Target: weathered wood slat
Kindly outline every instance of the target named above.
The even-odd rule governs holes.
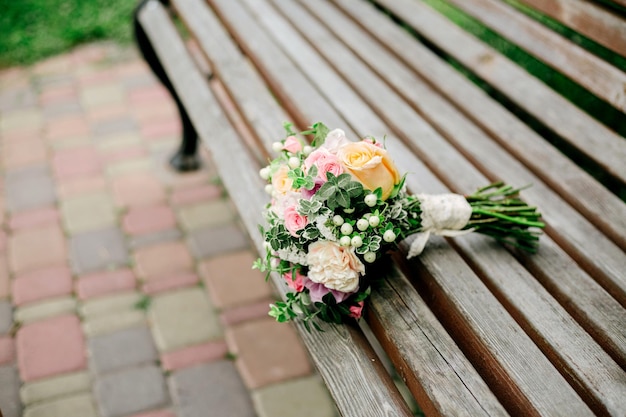
[[[626,30],[624,26],[626,23],[618,16],[586,0],[519,0],[523,3],[530,6],[559,21],[565,25],[578,32],[583,34],[619,54],[626,56]]]
[[[626,113],[626,92],[623,87],[626,83],[626,74],[596,57],[589,52],[507,5],[494,0],[447,0],[453,4],[512,42],[518,45],[556,70],[563,73],[583,86],[621,111]],[[622,28],[626,27],[626,23],[622,22]]]
[[[357,1],[341,0],[335,2],[355,18],[353,19],[386,46],[401,60],[448,100],[453,103],[476,124],[527,166],[622,248],[626,250],[626,205],[619,199],[502,106],[490,98],[484,91],[477,87],[405,32],[398,30],[397,25],[367,4]],[[411,89],[396,90],[403,95],[416,97],[414,101],[419,104],[419,96]],[[370,64],[377,73],[383,75],[386,71],[383,64],[376,65]],[[353,45],[355,52],[361,54],[360,49]],[[407,82],[406,77],[398,81]],[[376,47],[368,43],[369,48]]]
[[[623,183],[626,183],[626,164],[622,164],[626,157],[626,141],[557,94],[512,62],[470,35],[420,1],[400,0],[377,0],[377,2],[403,18],[416,31],[484,79],[523,109],[555,132],[597,163],[607,172]]]
[[[626,322],[626,311],[585,273],[581,272],[573,261],[562,253],[561,249],[543,239],[541,256],[538,263],[536,256],[527,257],[526,264],[532,266],[535,274],[541,281],[577,319],[611,355],[622,366],[626,367],[626,329],[621,323]],[[340,20],[337,13],[328,7],[321,7],[326,3],[314,2],[315,6],[310,8],[311,12],[319,15],[322,21],[329,20],[331,15],[335,17],[335,24],[326,26],[340,37],[375,70],[380,66],[378,73],[382,77],[388,76],[393,87],[395,81],[402,83],[395,89],[414,99],[422,114],[440,112],[440,107],[427,98],[433,94],[420,85],[420,81],[408,75],[398,71],[393,58],[385,54],[381,46],[373,42],[363,33],[355,30],[354,26],[344,19]],[[397,35],[405,35],[394,24],[365,3],[346,0],[339,2],[363,28],[376,28],[375,32],[384,34],[381,38],[388,44],[392,44],[403,50],[406,56],[412,57],[423,67],[426,74],[440,73],[439,81],[460,94],[459,100],[463,102],[469,96],[462,91],[469,83],[461,77],[457,80],[454,72],[447,73],[445,64],[437,61],[431,54],[424,54],[422,50],[414,50],[411,46],[417,42],[407,34],[407,39]],[[486,109],[491,101],[483,98],[479,103],[469,100],[480,113]],[[476,137],[481,137],[481,133],[469,126],[467,132],[473,141]],[[449,112],[443,111],[441,124],[444,130],[450,119],[446,116]],[[617,209],[623,209],[626,205],[618,201]],[[497,118],[498,114],[488,112],[488,116]]]
[[[214,161],[223,175],[223,179],[249,230],[254,230],[262,218],[260,208],[267,200],[267,196],[263,194],[261,181],[254,170],[248,169],[256,163],[251,159],[210,92],[207,85],[187,54],[183,43],[176,35],[175,29],[160,4],[156,1],[143,8],[140,19],[145,30],[154,42],[155,48],[189,112],[199,134],[216,157]],[[311,356],[334,395],[339,408],[347,416],[384,416],[411,415],[388,376],[361,332],[347,326],[325,326],[326,333],[307,333],[301,325],[297,325],[305,344],[311,348]],[[259,236],[252,236],[258,250],[263,249],[263,239]],[[275,285],[284,295],[285,285]],[[274,276],[275,284],[280,284],[280,278]],[[238,175],[224,175],[230,172]]]

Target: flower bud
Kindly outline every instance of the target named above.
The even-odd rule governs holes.
[[[332,221],[335,226],[340,226],[344,224],[344,220],[342,216],[338,215],[334,215],[336,216],[333,216]]]
[[[392,231],[394,230],[388,230],[384,232],[383,236],[383,240],[386,242],[390,243],[396,240],[396,234]]]
[[[351,240],[351,245],[356,248],[361,247],[363,244],[362,238],[358,235],[356,236],[354,236]]]
[[[374,252],[366,252],[364,255],[364,260],[369,263],[373,263],[376,259],[376,253]]]
[[[368,194],[364,199],[365,204],[370,207],[374,207],[376,205],[377,201],[377,196],[374,194]]]
[[[353,226],[348,223],[344,223],[341,227],[341,229],[340,230],[343,235],[348,235],[352,233],[353,231]]]
[[[370,226],[373,227],[377,227],[380,223],[380,218],[377,216],[371,215],[368,220]]]
[[[365,231],[369,227],[369,223],[368,220],[364,219],[359,219],[356,224],[358,230],[361,231]]]
[[[351,243],[351,238],[348,236],[342,236],[339,241],[339,244],[342,246],[349,246]]]
[[[288,163],[289,167],[293,169],[300,167],[301,163],[300,159],[299,158],[294,156],[289,158]]]

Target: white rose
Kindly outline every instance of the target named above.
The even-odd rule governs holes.
[[[356,255],[354,251],[354,247],[343,247],[335,242],[327,241],[317,241],[309,246],[309,250],[307,256],[307,262],[309,266],[308,278],[314,282],[323,284],[327,288],[343,292],[352,292],[358,289],[360,275],[365,273],[365,268],[363,264]]]
[[[351,142],[346,136],[344,131],[340,129],[334,129],[328,133],[323,144],[319,147],[327,150],[331,153],[335,155],[341,146]]]

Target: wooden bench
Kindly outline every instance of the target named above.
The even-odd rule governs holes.
[[[267,198],[257,171],[271,154],[271,142],[283,137],[282,123],[290,120],[302,129],[319,120],[356,138],[371,135],[382,138],[401,170],[410,172],[407,183],[413,192],[469,192],[495,179],[533,187],[523,191],[523,199],[541,208],[548,227],[535,256],[504,248],[485,237],[470,235],[453,239],[433,238],[420,258],[410,262],[399,255],[367,305],[366,321],[378,341],[370,343],[359,326],[326,326],[323,333],[298,330],[343,416],[404,416],[412,414],[372,346],[380,344],[426,415],[474,415],[553,416],[626,415],[626,203],[626,115],[626,38],[625,3],[564,0],[373,0],[171,0],[170,14],[157,0],[146,0],[137,10],[137,30],[141,48],[158,75],[168,77],[189,118],[184,122],[186,139],[175,161],[182,169],[194,167],[195,135],[206,145],[256,247],[262,252],[263,242],[257,230]],[[534,59],[532,66],[550,67],[563,74],[542,80],[511,59],[505,41],[491,47],[470,31],[472,26],[514,43]],[[567,27],[558,31],[593,40],[603,52],[602,59],[553,30],[557,21]],[[171,20],[172,13],[184,23],[203,59],[195,60]],[[594,117],[561,95],[573,89],[581,90]],[[440,13],[439,9],[466,23],[464,30]],[[538,11],[550,17],[546,26],[533,18]],[[275,278],[277,289],[284,295],[285,285]]]

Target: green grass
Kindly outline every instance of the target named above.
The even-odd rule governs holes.
[[[31,64],[39,60],[65,51],[79,44],[96,40],[110,39],[122,43],[129,43],[132,39],[132,12],[136,4],[136,0],[0,0],[0,67]]]

